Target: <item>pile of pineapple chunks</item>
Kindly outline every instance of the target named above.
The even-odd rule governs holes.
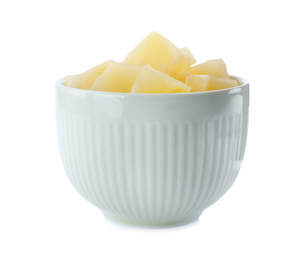
[[[198,92],[225,89],[238,86],[238,81],[229,77],[225,63],[222,59],[217,59],[211,60],[195,65],[196,61],[192,54],[188,48],[178,48],[167,39],[157,32],[155,30],[139,43],[125,58],[121,63],[110,60],[104,62],[79,75],[70,75],[65,77],[64,85],[69,87],[87,90],[110,92],[131,93],[175,93]]]

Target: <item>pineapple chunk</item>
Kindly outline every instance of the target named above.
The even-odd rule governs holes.
[[[191,92],[208,91],[213,90],[217,90],[235,87],[239,85],[238,84],[237,80],[231,79],[226,79],[213,77],[209,75],[191,75],[186,78],[186,84],[190,86],[191,88]]]
[[[193,55],[189,49],[190,48],[185,47],[185,48],[180,49],[185,52],[185,53],[191,57],[190,59],[190,63],[188,67],[186,69],[181,75],[181,76],[177,78],[179,80],[183,82],[184,84],[185,82],[185,80],[187,76],[191,75],[190,71],[189,70],[191,65],[195,63],[196,63],[196,61]]]
[[[187,54],[190,58],[190,66],[196,63],[196,61],[193,55],[188,47],[185,47],[180,49]]]
[[[75,88],[89,90],[92,85],[97,78],[103,73],[108,66],[115,63],[115,61],[111,60],[109,60],[105,62],[100,64],[81,74],[73,76],[71,75],[66,77],[65,84],[67,86]]]
[[[183,74],[177,79],[179,80],[184,83],[185,83],[185,80],[187,76],[191,75],[191,73],[187,70],[183,72]]]
[[[65,75],[64,84],[65,85],[67,86],[69,80],[70,80],[78,76],[79,75],[67,75],[66,77]]]
[[[173,78],[166,74],[156,70],[152,68],[148,65],[146,65],[141,71],[137,78],[136,79],[135,83],[132,88],[131,93],[175,93],[188,92],[192,89],[189,86]]]
[[[143,66],[137,65],[130,65],[118,63],[114,63],[109,66],[96,80],[91,87],[90,90],[103,91],[114,92],[129,93],[135,81]]]
[[[183,50],[178,48],[174,45],[167,39],[157,32],[154,31],[150,34],[137,45],[126,57],[122,63],[128,64],[149,65],[153,68],[159,71],[167,74],[173,77],[178,79],[189,66],[195,62],[194,57]]]
[[[210,60],[200,64],[198,64],[189,68],[190,73],[193,75],[210,75],[214,77],[229,79],[229,74],[228,76],[226,65],[223,59],[213,59],[215,60]]]

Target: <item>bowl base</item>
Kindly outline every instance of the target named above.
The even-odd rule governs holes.
[[[202,212],[201,212],[195,216],[187,217],[182,219],[174,220],[157,221],[135,220],[124,218],[108,213],[105,212],[104,215],[107,220],[117,224],[133,227],[148,228],[154,228],[152,229],[159,228],[168,228],[180,226],[188,224],[198,220]]]

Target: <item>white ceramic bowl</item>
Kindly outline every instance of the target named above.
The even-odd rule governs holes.
[[[56,86],[56,107],[58,136],[61,158],[69,180],[82,196],[100,209],[107,218],[125,224],[152,227],[165,227],[181,225],[196,220],[204,210],[219,199],[232,185],[240,169],[243,158],[247,135],[249,96],[249,83],[240,77],[234,77],[242,84],[237,87],[218,91],[172,94],[147,94],[113,93],[74,89],[63,85],[63,79],[58,80]]]

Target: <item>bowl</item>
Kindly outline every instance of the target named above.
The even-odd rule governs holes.
[[[73,186],[85,199],[100,209],[106,218],[123,224],[147,227],[170,227],[186,224],[197,220],[204,210],[221,198],[233,184],[239,172],[243,160],[247,136],[249,99],[249,84],[244,78],[232,77],[239,81],[240,86],[228,89],[204,92],[161,94],[141,94],[104,92],[75,89],[63,85],[64,79],[56,81],[56,113],[58,140],[61,158],[66,173]]]

